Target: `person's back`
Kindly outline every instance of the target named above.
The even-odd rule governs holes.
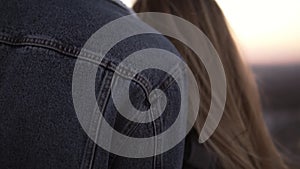
[[[80,168],[84,169],[91,168],[168,168],[172,169],[181,168],[183,156],[183,142],[165,154],[142,159],[121,157],[110,153],[97,146],[87,135],[80,124],[74,109],[72,94],[72,81],[75,64],[81,49],[90,36],[104,25],[113,20],[129,14],[128,10],[109,0],[86,1],[80,0],[57,0],[41,1],[33,0],[21,1],[11,0],[7,1],[1,0],[0,12],[0,168],[7,168],[11,169],[28,168],[32,169],[37,168],[68,168],[73,169]],[[109,53],[105,60],[100,64],[95,85],[99,108],[103,110],[105,119],[121,133],[126,135],[138,137],[149,137],[150,134],[163,132],[167,123],[160,123],[156,121],[145,126],[128,121],[118,114],[113,104],[109,89],[115,67],[127,55],[144,48],[161,48],[176,52],[170,44],[160,35],[150,34],[132,37],[129,41],[123,41],[117,44]],[[176,88],[172,88],[172,84],[164,85],[165,81],[157,79],[153,82],[147,78],[158,72],[151,71],[138,76],[136,82],[131,87],[135,95],[130,99],[138,106],[147,106],[145,94],[156,86],[169,86],[165,90],[175,96],[179,93]],[[93,64],[93,58],[80,58],[82,62]],[[176,114],[171,111],[179,108],[170,106],[168,114],[175,118]],[[118,76],[126,78],[126,68]],[[137,26],[139,22],[137,18],[136,22]]]

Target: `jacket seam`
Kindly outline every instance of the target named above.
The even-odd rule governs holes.
[[[105,58],[104,57],[102,62],[97,61],[95,58],[99,57],[98,56],[90,52],[83,50],[79,50],[81,49],[77,47],[72,45],[67,45],[60,42],[56,40],[52,40],[33,37],[28,37],[14,38],[10,36],[4,35],[0,33],[0,43],[13,46],[28,46],[39,47],[58,52],[58,53],[66,55],[77,59],[81,59],[86,61],[100,66],[114,72],[120,76],[127,79],[131,79],[137,83],[140,84],[147,94],[147,95],[150,93],[151,89],[151,84],[146,78],[139,74],[137,74],[133,80],[130,76],[137,73],[133,70],[123,65],[118,65],[118,66],[111,61]]]
[[[48,39],[35,37],[31,37],[25,36],[15,37],[7,35],[0,34],[0,43],[7,45],[14,46],[26,46],[39,47],[57,52],[64,55],[78,59],[84,60],[93,64],[95,64],[113,72],[124,78],[133,80],[140,85],[149,97],[152,87],[150,82],[143,75],[137,74],[134,79],[131,78],[133,74],[137,73],[136,71],[130,68],[123,65],[117,65],[111,61],[105,58],[101,62],[97,61],[98,56],[97,55],[85,50],[81,50],[77,47],[73,45],[69,45],[53,39]],[[171,86],[174,82],[173,78],[170,78],[170,76],[166,76],[159,85],[161,87],[165,90]],[[157,167],[157,160],[160,160],[154,155],[154,166]],[[138,127],[137,125],[134,129],[127,131],[127,134],[134,131]],[[93,166],[92,161],[94,159],[90,159],[89,167]],[[94,152],[91,152],[91,158],[94,156]],[[154,130],[156,135],[157,129]],[[178,75],[176,71],[175,76]],[[105,96],[108,97],[109,95]],[[162,166],[159,167],[162,168]],[[94,146],[96,145],[91,145]],[[155,124],[154,125],[155,128]]]

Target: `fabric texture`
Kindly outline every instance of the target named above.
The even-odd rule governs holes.
[[[116,109],[112,100],[109,87],[112,82],[112,77],[117,65],[130,54],[136,51],[147,48],[158,48],[165,49],[178,55],[176,49],[162,35],[150,34],[135,36],[118,43],[107,55],[100,65],[95,65],[92,58],[81,59],[77,57],[80,50],[91,35],[108,22],[129,14],[128,10],[108,0],[49,0],[45,1],[31,0],[18,1],[14,0],[0,0],[0,7],[0,123],[0,168],[7,169],[77,169],[106,169],[111,168],[116,169],[151,168],[178,169],[182,168],[184,149],[184,140],[166,153],[147,158],[125,158],[110,153],[95,144],[87,135],[82,128],[75,113],[72,97],[72,78],[75,62],[79,59],[81,63],[99,67],[95,87],[95,96],[106,120],[114,129],[123,134],[133,137],[147,137],[164,132],[172,123],[176,119],[179,107],[180,97],[180,92],[178,87],[166,73],[158,70],[146,70],[137,75],[135,79],[131,81],[130,92],[130,99],[134,106],[143,110],[149,108],[149,102],[147,96],[151,90],[158,88],[164,91],[169,101],[163,116],[150,123],[138,124],[125,119]],[[130,72],[130,67],[124,67],[118,78],[126,79],[126,73]],[[136,25],[142,22],[136,19]],[[95,121],[101,123],[95,119],[90,120]]]

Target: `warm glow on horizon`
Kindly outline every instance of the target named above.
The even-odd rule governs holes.
[[[129,7],[132,7],[135,1],[136,0],[120,0]]]
[[[247,61],[254,64],[288,63],[296,61],[300,63],[300,0],[225,0],[216,0],[219,4],[223,11],[233,31],[233,33],[241,49],[242,53]],[[123,0],[124,3],[130,7],[133,5],[134,0]]]
[[[300,0],[221,0],[217,0],[227,18],[235,36],[241,47],[241,49],[247,60],[251,63],[259,64],[262,63],[287,63],[296,61],[300,62]]]

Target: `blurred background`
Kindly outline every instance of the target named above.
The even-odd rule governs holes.
[[[216,0],[219,4],[227,18],[229,24],[232,29],[232,32],[239,46],[242,55],[245,62],[249,64],[255,74],[260,91],[264,110],[264,114],[266,122],[277,146],[296,168],[300,168],[300,0]],[[135,0],[122,0],[126,5],[131,7]]]

